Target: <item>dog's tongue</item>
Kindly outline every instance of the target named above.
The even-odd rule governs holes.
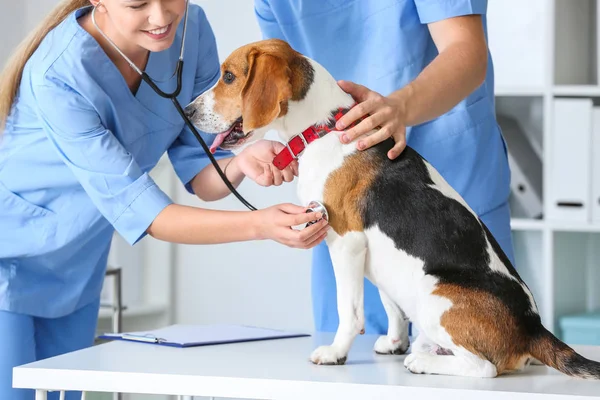
[[[217,135],[210,148],[211,153],[213,154],[217,151],[216,150],[224,140],[225,138],[229,133],[229,131],[222,133]]]

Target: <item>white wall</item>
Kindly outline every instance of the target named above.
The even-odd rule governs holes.
[[[286,329],[312,329],[310,302],[310,251],[291,249],[272,242],[249,242],[235,244],[212,246],[176,246],[176,295],[176,321],[186,323],[212,323],[225,322],[251,324]],[[206,12],[217,39],[221,61],[236,48],[243,44],[261,39],[261,35],[253,13],[253,2],[248,0],[229,0],[225,2],[214,0],[195,0]],[[295,193],[296,183],[289,183],[279,187],[263,188],[249,181],[241,185],[239,191],[249,202],[259,209],[283,202],[297,202]],[[244,206],[232,195],[219,202],[204,204],[179,187],[176,200],[185,204],[224,209],[246,210]]]
[[[34,29],[43,19],[49,12],[50,10],[60,2],[60,0],[21,0],[25,4],[26,10],[26,25],[28,30]]]
[[[19,1],[8,0],[2,2],[0,12],[0,37],[2,38],[0,41],[0,68],[3,68],[7,61],[10,55],[14,49],[22,39],[26,31],[22,23],[25,16],[25,7],[23,2]]]
[[[36,27],[47,14],[60,0],[28,0],[24,1],[6,0],[0,3],[0,41],[0,67],[3,67],[8,57],[25,36],[28,33]]]

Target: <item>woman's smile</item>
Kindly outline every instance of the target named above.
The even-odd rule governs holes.
[[[173,23],[170,23],[170,24],[161,28],[150,30],[145,30],[141,31],[143,32],[149,37],[155,40],[161,40],[166,38],[170,35],[172,28]]]

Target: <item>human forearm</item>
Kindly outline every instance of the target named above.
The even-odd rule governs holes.
[[[161,211],[147,230],[148,234],[157,239],[169,242],[185,244],[218,244],[254,240],[261,240],[270,239],[293,248],[312,248],[325,238],[328,228],[327,222],[320,213],[307,213],[305,208],[291,204],[280,204],[262,210],[241,212],[209,210],[174,204],[170,204]],[[301,230],[292,229],[292,227],[304,225],[312,221],[320,221]]]
[[[210,164],[197,174],[193,180],[191,185],[194,192],[199,198],[205,201],[215,201],[223,198],[231,193],[212,164]],[[235,156],[217,161],[221,169],[235,188],[242,182],[245,176],[240,169]]]
[[[439,54],[419,75],[416,79],[403,88],[393,93],[390,97],[400,99],[405,103],[405,126],[413,126],[437,118],[450,110],[484,82],[487,69],[488,52],[480,16],[466,16],[438,22],[430,25],[430,30],[438,48]]]
[[[169,242],[185,244],[215,244],[262,239],[255,223],[256,216],[249,212],[222,211],[203,209],[175,204],[171,204],[164,209],[155,219],[148,229],[148,234],[157,239]]]
[[[420,124],[436,118],[446,113],[484,82],[486,74],[488,51],[481,16],[471,15],[441,20],[427,25],[438,50],[438,56],[411,82],[388,96],[384,96],[361,85],[346,81],[340,82],[341,88],[352,96],[359,104],[346,113],[336,124],[337,130],[345,130],[340,139],[344,144],[360,138],[355,146],[362,151],[393,136],[395,144],[388,152],[389,159],[395,159],[403,150],[406,144],[406,127]],[[355,126],[345,129],[360,117],[366,118]],[[361,137],[376,128],[374,133]]]
[[[416,79],[403,88],[391,94],[390,97],[402,98],[405,103],[405,116],[406,126],[412,126],[420,124],[441,116],[450,110],[466,97],[484,81],[487,67],[487,52],[481,52],[468,43],[456,43],[443,51],[428,65]]]

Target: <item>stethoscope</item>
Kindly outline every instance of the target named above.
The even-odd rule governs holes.
[[[216,170],[223,181],[230,191],[249,209],[252,211],[258,210],[238,193],[218,164],[207,145],[187,116],[177,98],[182,88],[182,80],[184,48],[187,28],[187,24],[189,5],[189,0],[186,0],[186,9],[185,13],[180,54],[174,74],[177,76],[177,85],[175,90],[171,93],[167,93],[161,90],[148,75],[145,71],[141,71],[98,26],[95,19],[95,14],[96,8],[102,3],[99,2],[93,7],[91,15],[92,21],[95,27],[98,31],[130,65],[152,89],[155,93],[164,98],[171,99],[181,117],[199,142]],[[312,201],[308,206],[307,212],[322,212],[326,220],[328,220],[327,210],[320,202]]]

